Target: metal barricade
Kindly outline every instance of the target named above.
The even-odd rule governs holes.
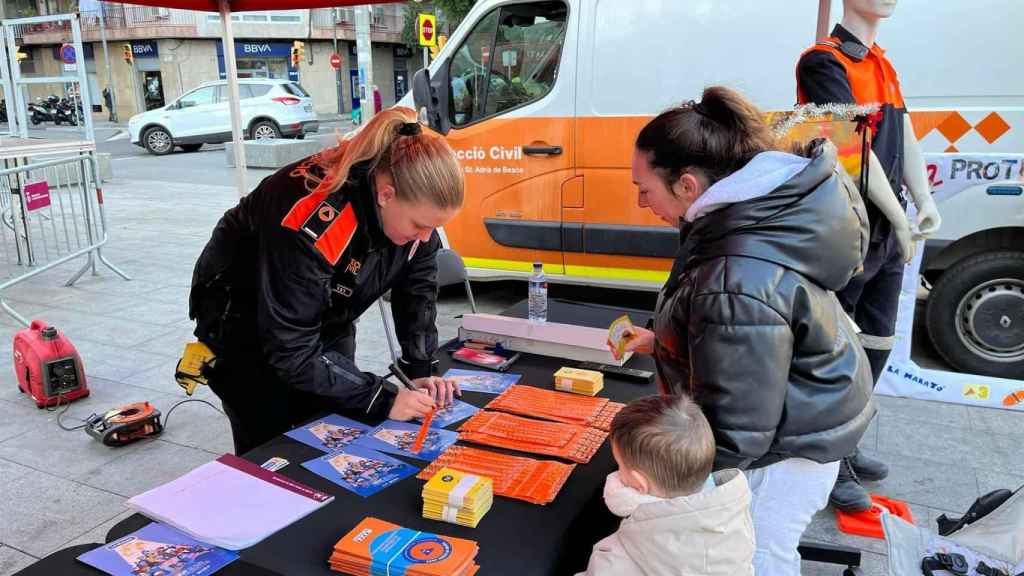
[[[0,308],[26,326],[30,323],[14,310],[3,297],[8,288],[77,258],[86,257],[85,263],[64,285],[71,286],[89,269],[96,276],[96,261],[100,262],[127,281],[131,278],[103,257],[101,249],[108,240],[107,225],[97,160],[94,153],[34,162],[24,158],[4,160],[0,176],[0,258],[13,277],[0,284]]]

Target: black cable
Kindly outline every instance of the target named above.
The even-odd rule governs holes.
[[[66,431],[76,431],[85,428],[88,424],[87,420],[76,418],[79,421],[84,423],[80,425],[72,427],[65,426],[62,422],[62,419],[71,406],[70,402],[65,405],[63,410],[57,415],[57,423],[60,428]],[[47,412],[55,412],[60,406],[63,397],[63,393],[59,393],[57,402],[53,408],[46,407]]]
[[[191,402],[198,402],[203,403],[209,406],[219,413],[226,416],[224,412],[213,404],[203,399],[184,399],[173,405],[164,417],[163,428],[166,429],[172,412],[180,405]]]

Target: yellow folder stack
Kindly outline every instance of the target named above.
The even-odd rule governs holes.
[[[422,493],[423,501],[423,518],[447,522],[475,528],[484,515],[490,510],[493,500],[493,483],[491,478],[475,475],[445,467],[440,469],[424,486]]]

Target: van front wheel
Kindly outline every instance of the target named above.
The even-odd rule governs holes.
[[[1003,251],[976,255],[965,259],[944,272],[930,293],[926,317],[929,334],[938,352],[954,367],[963,372],[1007,378],[1019,378],[1024,372],[1024,252]]]

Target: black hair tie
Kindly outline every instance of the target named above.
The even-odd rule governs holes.
[[[702,116],[706,118],[711,119],[702,103],[698,102],[690,101],[689,106],[693,111]]]
[[[398,131],[398,136],[413,136],[418,135],[422,133],[422,127],[420,123],[416,122],[407,122],[402,124]]]

